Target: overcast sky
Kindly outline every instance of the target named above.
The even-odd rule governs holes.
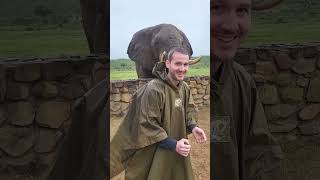
[[[191,44],[194,52],[193,56],[205,55],[209,55],[210,43],[209,39],[210,37],[210,19],[209,17],[210,13],[209,8],[210,0],[111,0],[110,9],[111,9],[110,26],[111,39],[110,46],[111,59],[128,58],[126,51],[129,43],[134,33],[146,27],[148,27],[163,23],[168,23],[174,25],[185,33]]]

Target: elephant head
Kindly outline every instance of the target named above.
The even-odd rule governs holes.
[[[134,34],[132,39],[128,47],[127,54],[131,60],[135,61],[136,66],[136,70],[139,78],[149,78],[154,77],[152,74],[152,69],[156,63],[156,62],[160,61],[160,55],[164,52],[168,52],[173,47],[183,47],[189,52],[189,56],[193,55],[193,51],[188,39],[184,33],[176,27],[170,24],[161,24],[143,29]]]

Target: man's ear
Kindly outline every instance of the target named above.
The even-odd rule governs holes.
[[[170,61],[168,60],[165,61],[166,67],[167,68],[169,68],[170,64]]]

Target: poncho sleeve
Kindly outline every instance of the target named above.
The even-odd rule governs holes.
[[[187,88],[187,101],[186,106],[187,106],[186,110],[187,108],[186,115],[187,113],[186,118],[186,126],[188,127],[192,127],[192,125],[197,125],[198,111],[198,110],[195,103],[191,92],[189,88]],[[189,128],[187,128],[188,133],[191,133]]]
[[[252,180],[276,180],[280,179],[280,168],[282,156],[281,148],[276,141],[269,131],[266,117],[264,112],[263,107],[257,95],[257,91],[254,83],[252,83],[251,90],[252,90],[251,103],[251,108],[252,110],[250,124],[249,133],[247,137],[246,150],[246,159],[245,163],[247,164],[246,169],[247,178],[245,179]]]
[[[161,111],[163,107],[164,103],[164,99],[163,94],[161,91],[150,84],[143,86],[140,90],[139,89],[136,93],[132,98],[131,102],[129,106],[127,114],[124,119],[116,133],[111,141],[110,146],[110,176],[113,177],[125,169],[126,164],[128,160],[133,154],[136,150],[154,144],[163,140],[167,138],[168,136],[166,132],[162,127],[162,123],[161,120],[162,116]]]
[[[142,92],[138,92],[133,98],[131,103],[129,107],[128,113],[125,118],[122,124],[122,128],[120,133],[125,134],[129,140],[127,145],[126,145],[125,149],[136,149],[145,147],[163,140],[168,137],[166,132],[162,126],[162,110],[164,107],[164,98],[163,92],[154,85],[149,83]]]

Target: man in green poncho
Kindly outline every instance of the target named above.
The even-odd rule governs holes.
[[[176,47],[170,50],[165,62],[161,61],[156,64],[153,70],[153,74],[158,78],[152,80],[137,91],[133,97],[127,114],[111,142],[110,151],[110,170],[111,178],[123,170],[125,170],[125,180],[194,180],[189,154],[191,146],[187,138],[188,132],[192,132],[197,142],[202,143],[206,141],[206,137],[204,131],[196,125],[195,116],[196,110],[189,87],[183,80],[189,66],[189,54],[184,48]]]
[[[269,131],[263,108],[258,98],[255,83],[251,76],[247,73],[243,67],[232,60],[236,52],[240,45],[240,41],[246,37],[250,26],[252,4],[251,0],[211,0],[211,4],[210,8],[211,14],[211,92],[211,139],[211,179],[216,180],[275,180],[280,179],[280,166],[282,155],[281,149]]]

